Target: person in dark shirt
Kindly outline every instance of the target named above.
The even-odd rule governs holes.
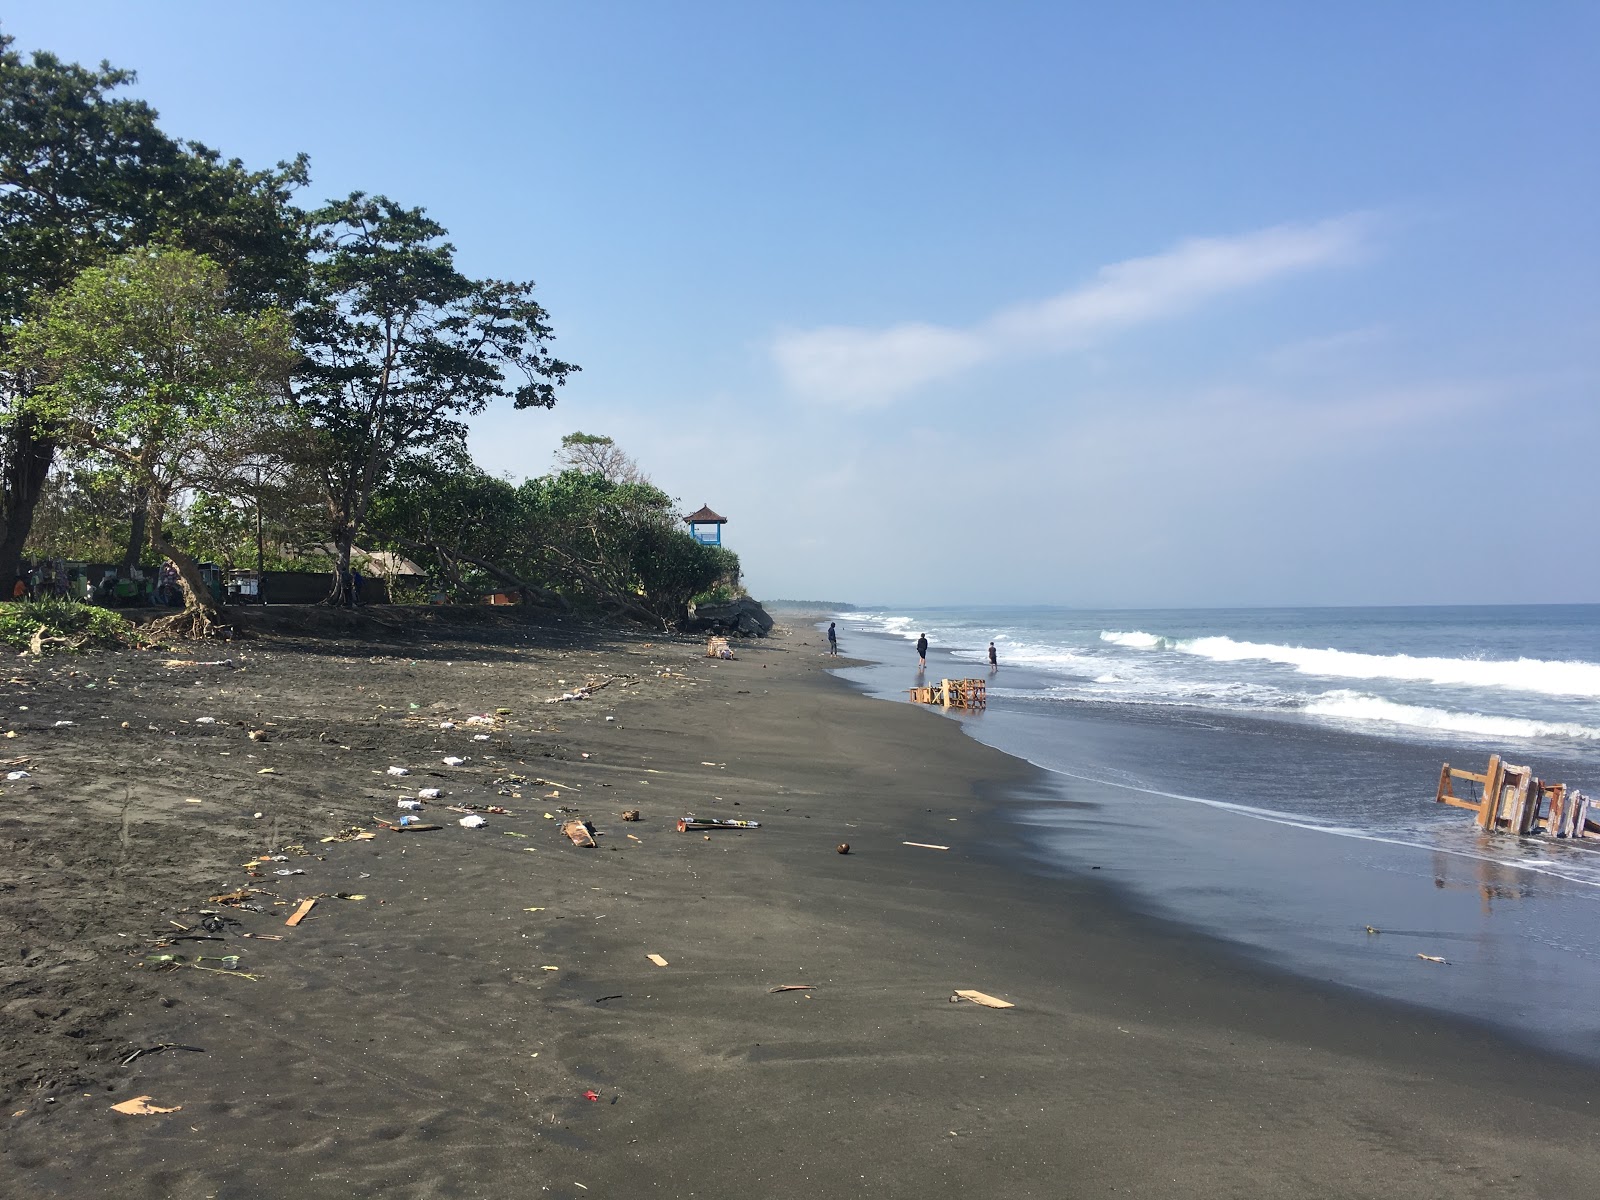
[[[997,668],[997,652],[995,644],[991,641],[988,647],[988,661],[992,672]]]
[[[838,652],[837,643],[836,623],[831,621],[827,631],[827,637],[830,654],[836,656]]]
[[[919,658],[919,671],[925,670],[928,645],[928,640],[926,634],[921,634],[916,644],[916,647]]]

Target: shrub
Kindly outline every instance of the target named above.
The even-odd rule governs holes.
[[[105,647],[140,645],[144,642],[133,624],[112,611],[68,600],[49,599],[0,603],[0,644],[19,649],[31,649],[35,636],[41,636],[41,647],[60,646],[73,650],[94,646]]]

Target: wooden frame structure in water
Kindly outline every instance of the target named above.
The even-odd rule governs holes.
[[[1600,823],[1588,818],[1589,797],[1561,783],[1546,783],[1534,776],[1530,767],[1507,764],[1497,755],[1491,755],[1485,772],[1479,773],[1452,768],[1448,763],[1442,764],[1435,801],[1476,812],[1475,824],[1487,831],[1528,835],[1545,832],[1560,838],[1583,838],[1589,833],[1600,833]],[[1458,779],[1482,784],[1482,793],[1476,797],[1454,795],[1452,781]]]

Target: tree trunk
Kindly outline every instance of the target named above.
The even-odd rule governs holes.
[[[131,515],[131,526],[129,539],[123,558],[122,567],[126,572],[137,566],[147,540],[148,512],[148,495],[146,489],[139,489],[136,498],[136,503]]]
[[[23,552],[31,530],[35,512],[56,451],[56,440],[42,435],[35,422],[25,416],[14,419],[6,431],[3,515],[0,519],[0,583],[9,593],[9,585],[20,573]]]
[[[149,543],[157,553],[172,561],[177,570],[185,604],[185,614],[200,613],[210,622],[220,622],[221,610],[205,581],[197,560],[168,541],[158,524],[151,524],[149,531]]]
[[[355,532],[353,528],[345,527],[335,531],[335,562],[331,592],[323,603],[349,607],[352,601],[351,561]]]

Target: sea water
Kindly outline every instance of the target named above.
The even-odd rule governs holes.
[[[1478,831],[1469,812],[1433,802],[1441,763],[1481,772],[1490,754],[1600,796],[1600,605],[1427,608],[1095,611],[1058,608],[884,608],[840,613],[841,652],[876,662],[843,672],[871,692],[894,697],[919,680],[912,641],[925,632],[931,643],[926,679],[983,675],[990,680],[988,711],[955,715],[973,736],[1046,768],[1052,786],[1015,812],[1039,870],[1099,869],[1135,905],[1177,920],[1285,968],[1347,986],[1504,1027],[1523,1037],[1600,1062],[1600,839],[1518,838]],[[991,675],[986,651],[992,639],[1000,665]]]

